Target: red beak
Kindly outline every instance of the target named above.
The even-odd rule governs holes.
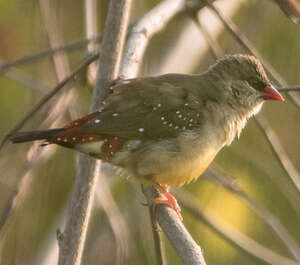
[[[263,91],[261,93],[261,97],[265,100],[275,100],[284,101],[284,99],[278,91],[271,85],[267,85]]]

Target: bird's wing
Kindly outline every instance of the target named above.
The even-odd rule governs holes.
[[[185,87],[185,82],[178,81],[181,77],[186,79],[185,75],[178,75],[174,82],[169,81],[168,75],[163,76],[128,80],[114,88],[112,94],[108,97],[102,110],[97,114],[92,114],[90,119],[85,122],[82,127],[82,132],[89,134],[102,134],[120,137],[128,139],[151,139],[170,138],[178,136],[181,132],[195,127],[200,125],[202,121],[201,113],[199,111],[202,103],[192,94]]]

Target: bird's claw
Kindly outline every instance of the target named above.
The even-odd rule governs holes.
[[[167,191],[162,188],[162,189],[159,190],[160,196],[161,197],[158,197],[153,200],[153,204],[154,206],[158,204],[163,204],[167,205],[173,209],[176,213],[180,220],[181,222],[183,219],[183,218],[181,214],[181,209],[175,197]]]

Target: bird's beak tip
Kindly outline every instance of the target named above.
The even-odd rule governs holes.
[[[284,99],[278,91],[271,85],[267,85],[263,91],[261,93],[261,97],[265,100],[273,100],[284,101]]]

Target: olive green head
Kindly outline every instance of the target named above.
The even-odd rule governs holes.
[[[239,55],[228,55],[221,59],[209,69],[208,73],[216,79],[222,80],[226,84],[224,89],[227,90],[240,105],[247,107],[251,107],[267,99],[280,100],[284,100],[272,85],[266,74],[260,61],[256,58],[254,56],[238,54]]]

